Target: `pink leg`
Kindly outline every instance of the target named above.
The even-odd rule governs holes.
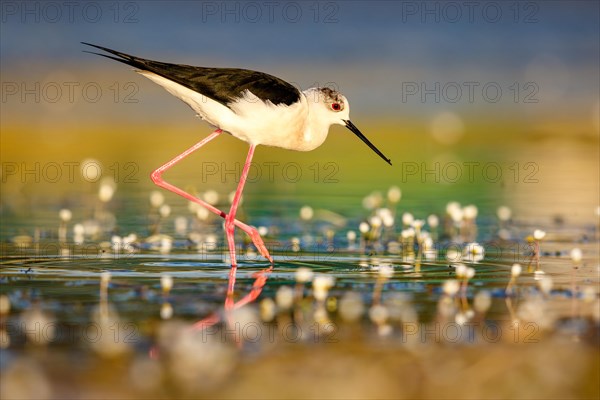
[[[221,134],[222,130],[218,129],[210,135],[165,164],[154,171],[151,175],[152,181],[157,185],[175,193],[189,200],[197,203],[223,218],[228,217],[225,213],[215,207],[204,201],[163,180],[162,175],[164,172],[195,151]],[[273,260],[266,247],[256,228],[247,225],[235,219],[235,215],[232,222],[239,227],[250,236],[259,253],[273,263]]]
[[[256,278],[250,292],[237,302],[233,302],[234,287],[233,282],[235,282],[235,272],[236,268],[232,268],[230,272],[229,279],[226,301],[225,302],[225,312],[237,309],[256,300],[262,291],[265,285],[269,275],[273,268],[271,265],[270,267],[258,272],[253,276]],[[196,330],[202,330],[206,329],[220,321],[219,313],[215,313],[197,322],[191,326],[191,329]]]
[[[233,270],[237,266],[234,237],[235,223],[235,217],[237,210],[248,174],[251,163],[256,146],[252,144],[249,149],[247,157],[233,201],[229,213],[225,218],[225,229],[228,242],[232,268]],[[235,276],[232,283],[230,280],[230,286],[233,286],[235,282]]]

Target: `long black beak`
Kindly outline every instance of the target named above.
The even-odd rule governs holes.
[[[345,123],[347,128],[351,131],[357,136],[385,161],[390,165],[392,165],[391,160],[388,158],[368,140],[353,123],[349,120],[343,120]]]

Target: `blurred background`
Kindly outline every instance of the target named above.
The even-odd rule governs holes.
[[[173,1],[71,2],[1,1],[0,6],[1,107],[0,112],[0,365],[2,398],[237,398],[270,396],[274,398],[597,398],[599,297],[598,293],[600,62],[599,2],[595,1],[272,1]],[[257,300],[231,314],[223,310],[231,271],[220,218],[152,184],[149,173],[212,132],[186,105],[125,65],[86,52],[84,41],[158,61],[204,66],[249,68],[269,73],[301,87],[332,86],[349,98],[353,123],[394,163],[390,167],[344,127],[334,126],[323,146],[309,153],[258,147],[238,217],[259,229],[277,262],[270,269],[241,233],[236,240],[242,261],[232,299],[252,294]],[[248,146],[226,134],[165,173],[166,180],[227,211]],[[278,333],[256,342],[221,336],[234,321],[246,326],[261,321]],[[478,327],[457,341],[435,331],[440,327]],[[422,337],[408,340],[407,323],[417,324]],[[282,335],[290,326],[302,336],[299,342]],[[99,341],[87,336],[90,327],[106,334]],[[490,326],[499,333],[490,341]]]
[[[393,185],[402,186],[406,206],[440,210],[448,200],[476,202],[485,212],[507,202],[526,218],[558,217],[580,222],[593,216],[598,200],[599,43],[598,2],[588,1],[443,3],[439,2],[235,2],[185,1],[84,2],[72,5],[38,2],[2,2],[1,52],[2,90],[1,130],[2,184],[2,216],[15,223],[46,209],[71,206],[90,179],[79,175],[84,160],[91,158],[101,164],[101,176],[113,177],[131,207],[125,207],[126,214],[136,207],[130,202],[147,201],[150,171],[210,133],[210,127],[198,120],[190,109],[156,85],[116,62],[82,52],[82,40],[154,60],[205,66],[241,67],[267,72],[291,82],[301,88],[330,85],[340,90],[350,99],[352,120],[395,163],[390,168],[345,129],[334,126],[324,146],[308,154],[272,148],[259,148],[256,155],[257,176],[247,188],[248,207],[272,207],[285,214],[305,203],[350,215],[360,210],[360,201],[366,193]],[[225,194],[234,189],[247,144],[224,136],[168,174],[175,184],[196,186],[201,191],[208,185]],[[186,204],[173,196],[174,206]]]

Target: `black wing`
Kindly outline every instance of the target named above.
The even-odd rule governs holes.
[[[82,42],[83,44],[103,50],[118,57],[92,52],[88,53],[100,55],[129,65],[141,70],[149,71],[189,88],[226,106],[241,95],[243,91],[248,90],[262,100],[271,102],[276,105],[281,104],[290,105],[300,100],[300,91],[292,85],[283,80],[268,74],[250,70],[233,68],[196,67],[187,65],[166,63],[136,57],[107,48],[88,43]]]

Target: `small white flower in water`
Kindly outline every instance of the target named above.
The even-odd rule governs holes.
[[[400,201],[401,197],[401,190],[399,187],[395,186],[391,186],[388,190],[387,194],[388,200],[392,203],[396,203]]]
[[[381,226],[382,224],[382,220],[379,216],[375,215],[370,218],[369,222],[372,227],[377,228]]]
[[[73,226],[73,231],[75,236],[80,236],[84,235],[85,231],[85,229],[83,225],[79,223]]]
[[[382,305],[378,304],[373,306],[369,309],[369,317],[371,321],[378,325],[380,325],[384,324],[387,320],[389,316],[389,313],[386,307]]]
[[[446,208],[446,212],[449,216],[450,215],[455,211],[457,210],[461,210],[461,208],[460,203],[459,203],[455,201],[447,203]]]
[[[425,222],[424,220],[417,219],[413,221],[411,225],[414,229],[419,229],[419,230],[424,226]]]
[[[411,226],[414,221],[414,217],[411,213],[405,212],[402,216],[402,220],[403,224],[407,226]]]
[[[83,160],[80,165],[80,171],[82,178],[88,182],[97,182],[101,177],[103,168],[101,163],[95,159],[89,158]]]
[[[451,280],[445,280],[443,284],[442,289],[445,294],[449,296],[453,296],[457,294],[460,288],[460,285],[458,281],[453,279],[449,279]]]
[[[364,197],[362,201],[363,208],[368,209],[366,210],[371,210],[375,208],[375,201],[372,195],[367,195],[369,196]]]
[[[203,221],[207,219],[208,218],[210,214],[209,210],[203,207],[196,209],[196,217],[201,220]]]
[[[407,239],[411,238],[415,236],[415,231],[413,228],[410,228],[402,230],[401,235],[402,238]]]
[[[437,215],[432,214],[428,216],[427,221],[428,225],[432,228],[434,228],[438,227],[439,223],[439,219],[437,216]]]
[[[378,325],[377,330],[379,336],[384,336],[382,337],[389,336],[393,331],[393,329],[391,325],[387,324],[380,324],[382,325]]]
[[[455,320],[456,324],[461,325],[461,326],[467,323],[468,322],[468,318],[466,314],[461,312],[460,312],[455,315]]]
[[[114,183],[112,184],[106,183],[108,182],[103,182],[100,186],[98,194],[98,197],[101,202],[106,203],[110,201],[113,197],[115,191],[115,187]]]
[[[387,279],[391,278],[394,274],[394,270],[393,266],[389,265],[380,265],[378,269],[378,273],[381,278]]]
[[[471,220],[475,219],[477,217],[478,213],[478,208],[474,205],[467,205],[467,206],[463,208],[463,212],[464,218]]]
[[[300,210],[300,218],[305,221],[311,220],[313,218],[314,214],[313,208],[305,204]]]
[[[386,215],[382,218],[383,222],[383,225],[388,228],[393,226],[395,222],[395,220],[393,216],[391,215]]]
[[[334,285],[334,280],[332,276],[326,275],[316,275],[313,280],[312,289],[313,287],[313,295],[317,301],[324,301],[327,297],[328,292],[330,288]]]
[[[171,318],[173,315],[173,309],[171,304],[167,302],[162,304],[160,312],[160,315],[163,320],[167,320]]]
[[[136,242],[137,240],[137,236],[135,233],[131,233],[124,237],[123,238],[123,242],[127,244],[131,244]]]
[[[433,249],[433,239],[430,237],[428,236],[424,238],[422,242],[424,252],[425,251],[429,251]]]
[[[313,289],[318,290],[327,290],[334,286],[334,278],[329,275],[319,274],[314,277],[313,284]]]
[[[151,206],[155,208],[159,208],[164,202],[164,195],[159,191],[152,191],[150,195],[150,202]]]
[[[356,238],[357,236],[355,231],[348,231],[346,236],[347,236],[348,241],[352,242],[357,239]]]
[[[466,265],[462,264],[457,264],[455,267],[455,273],[457,277],[462,278],[466,277],[467,272],[467,268]]]
[[[219,201],[219,197],[218,193],[214,190],[207,190],[203,195],[203,200],[212,205],[216,205]]]
[[[70,221],[72,217],[72,212],[68,209],[61,209],[59,213],[59,219],[60,217],[61,221],[66,222]]]
[[[468,280],[472,279],[475,275],[476,272],[474,268],[470,267],[468,267],[465,272],[465,278]]]
[[[575,248],[571,250],[570,254],[572,261],[573,261],[577,263],[581,261],[582,259],[582,250],[578,248]]]
[[[486,290],[482,290],[477,293],[474,298],[474,303],[473,305],[475,310],[479,313],[485,313],[490,307],[492,302],[492,298],[490,292]]]
[[[281,286],[277,291],[275,296],[275,300],[277,305],[279,309],[284,310],[290,309],[292,307],[294,295],[292,288],[288,286]]]
[[[511,270],[511,276],[515,278],[519,276],[521,274],[522,270],[522,268],[520,264],[516,263],[512,265]]]
[[[163,254],[166,254],[170,252],[172,248],[172,240],[169,238],[163,238],[162,237],[159,251]]]
[[[165,204],[163,204],[159,209],[159,214],[160,214],[162,218],[167,218],[171,213],[171,208],[169,205]]]
[[[388,216],[392,216],[392,213],[390,209],[383,207],[385,208],[380,208],[376,210],[376,214],[383,219]]]
[[[341,317],[344,321],[350,322],[357,321],[363,315],[365,307],[360,294],[353,292],[346,292],[341,299],[339,303],[339,313]]]
[[[380,192],[374,192],[364,198],[362,202],[363,207],[368,210],[371,210],[376,208],[381,204],[382,200],[382,196]]]
[[[453,222],[457,223],[463,220],[464,214],[462,209],[460,208],[452,208],[451,210],[450,217],[453,221]]]
[[[290,239],[292,246],[292,251],[297,252],[299,252],[301,248],[300,247],[300,239],[296,237],[294,237]]]
[[[173,279],[171,275],[166,274],[162,274],[161,277],[161,287],[163,291],[168,293],[172,288],[173,286]]]
[[[178,234],[183,235],[187,232],[187,227],[188,223],[187,218],[182,216],[179,216],[174,219],[175,230]]]
[[[553,281],[551,277],[546,275],[544,275],[538,280],[538,284],[539,286],[541,291],[546,295],[550,294],[551,291],[553,286]]]
[[[364,234],[368,232],[370,228],[368,223],[365,222],[361,222],[359,226],[359,231]]]
[[[301,267],[296,270],[295,277],[297,282],[303,283],[308,282],[312,280],[314,274],[312,270],[309,268],[303,267]]]
[[[260,316],[262,321],[266,322],[270,322],[275,318],[276,312],[276,303],[270,298],[264,298],[259,305]]]
[[[507,221],[511,218],[512,214],[512,212],[510,208],[506,206],[500,206],[497,210],[496,214],[497,214],[498,219],[501,221]]]
[[[454,249],[450,248],[452,249],[448,249],[446,253],[446,259],[451,262],[456,262],[461,261],[462,257],[462,255],[458,250]]]
[[[123,248],[123,241],[121,237],[116,235],[113,235],[111,238],[111,246],[113,251],[116,252],[120,252]]]
[[[264,236],[266,236],[268,233],[268,228],[264,226],[260,226],[257,228],[259,235]]]
[[[188,210],[193,214],[195,214],[199,208],[203,208],[201,205],[195,202],[191,201],[189,201],[188,204]]]
[[[534,239],[538,240],[542,240],[546,236],[546,232],[542,230],[536,229],[533,234],[534,238]]]
[[[467,244],[464,249],[463,254],[465,260],[472,262],[477,262],[481,261],[484,257],[485,251],[484,247],[478,243],[473,242]]]

